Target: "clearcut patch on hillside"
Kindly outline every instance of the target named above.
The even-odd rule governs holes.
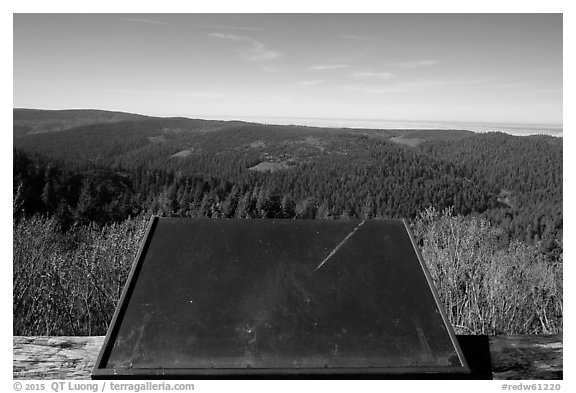
[[[249,168],[248,169],[248,170],[261,172],[272,172],[280,170],[290,169],[290,165],[287,164],[289,163],[283,162],[262,162],[258,164]]]
[[[187,157],[192,153],[193,149],[191,150],[183,150],[172,155],[171,158],[185,158]]]
[[[395,137],[391,137],[389,141],[400,144],[407,145],[411,147],[415,147],[419,144],[425,141],[425,139],[419,138],[407,138],[403,136],[397,136]]]

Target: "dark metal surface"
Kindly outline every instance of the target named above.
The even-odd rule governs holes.
[[[395,220],[346,221],[318,220],[200,220],[160,218],[153,222],[114,319],[94,372],[95,376],[168,375],[227,373],[304,373],[308,372],[447,373],[469,371],[450,328],[446,325],[405,224]]]

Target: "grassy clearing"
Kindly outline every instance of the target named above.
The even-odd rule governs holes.
[[[390,140],[392,142],[405,145],[412,147],[416,147],[417,146],[421,143],[425,141],[425,139],[421,138],[410,138],[403,136],[400,136],[396,137],[391,137]]]

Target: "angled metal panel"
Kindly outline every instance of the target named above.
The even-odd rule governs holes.
[[[200,375],[246,375],[373,374],[393,376],[410,375],[467,374],[469,370],[452,330],[443,314],[431,281],[405,222],[397,220],[344,221],[318,220],[236,220],[170,219],[151,219],[146,238],[134,265],[93,374],[93,378],[182,377]]]

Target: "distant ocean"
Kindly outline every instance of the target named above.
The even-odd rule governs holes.
[[[467,130],[480,133],[489,132],[502,132],[514,135],[524,136],[528,135],[543,134],[560,137],[563,136],[563,125],[543,124],[499,123],[465,122],[412,121],[405,121],[350,119],[299,118],[267,117],[253,117],[237,116],[239,117],[217,118],[221,120],[238,120],[269,124],[294,125],[300,125],[322,127],[353,128],[377,129],[454,129]],[[205,116],[199,116],[197,117],[208,119],[216,119],[215,117]]]

